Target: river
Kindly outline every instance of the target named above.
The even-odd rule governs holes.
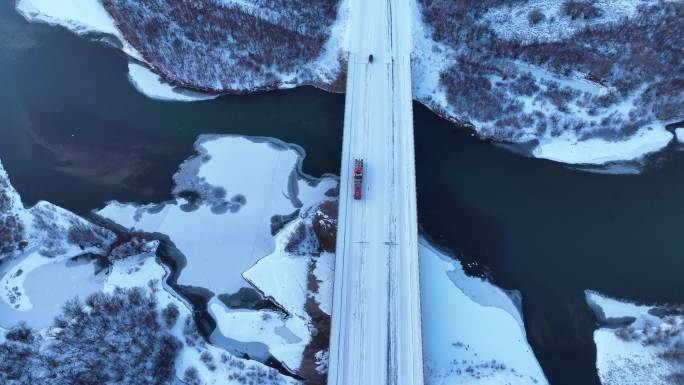
[[[584,302],[583,290],[590,289],[631,300],[684,302],[684,242],[680,241],[684,220],[684,153],[673,145],[649,164],[642,175],[605,175],[578,171],[556,163],[523,157],[472,136],[468,131],[444,121],[417,103],[414,107],[420,227],[425,234],[464,260],[481,264],[473,273],[487,273],[500,287],[521,290],[529,342],[553,385],[598,385],[594,364],[595,350],[591,335],[595,327],[593,316]],[[14,184],[28,205],[44,199],[79,213],[86,213],[110,200],[153,202],[169,199],[172,175],[182,160],[190,156],[194,139],[202,133],[224,133],[274,137],[300,145],[308,152],[303,168],[308,174],[339,173],[344,97],[308,87],[246,96],[224,96],[215,100],[191,103],[156,102],[138,93],[126,79],[126,58],[113,48],[78,37],[61,28],[28,24],[12,10],[10,2],[1,2],[0,13],[0,155]]]

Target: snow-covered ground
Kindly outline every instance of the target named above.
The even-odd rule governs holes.
[[[187,260],[178,280],[179,284],[206,288],[216,294],[230,294],[247,285],[241,274],[275,248],[275,227],[280,217],[290,215],[325,199],[325,193],[337,186],[337,180],[331,177],[315,180],[300,173],[303,152],[300,148],[270,139],[229,136],[201,136],[196,143],[197,154],[183,163],[174,178],[176,199],[172,202],[142,206],[113,202],[99,211],[100,215],[133,230],[162,233],[168,235]]]
[[[533,152],[534,157],[547,159],[570,164],[603,164],[628,160],[637,160],[648,154],[662,150],[671,142],[673,135],[663,127],[659,125],[654,127],[649,126],[641,129],[626,141],[610,141],[599,138],[581,140],[576,134],[568,131],[564,132],[558,137],[542,139]]]
[[[16,6],[17,10],[31,21],[39,21],[57,25],[62,25],[77,33],[82,34],[94,32],[109,34],[120,37],[120,33],[116,27],[114,21],[101,4],[99,0],[72,0],[67,2],[63,2],[51,0],[18,0]]]
[[[151,290],[155,293],[159,312],[172,303],[179,311],[179,320],[172,329],[172,334],[181,341],[182,347],[175,364],[177,379],[187,379],[187,372],[196,370],[202,384],[239,385],[253,380],[265,385],[300,383],[259,362],[237,357],[222,349],[206,342],[197,333],[189,305],[165,283],[169,273],[154,254],[160,242],[155,240],[140,244],[137,240],[114,246],[114,234],[48,202],[42,202],[31,208],[24,208],[5,171],[0,163],[0,220],[16,214],[23,225],[22,247],[3,254],[0,264],[0,343],[4,343],[4,331],[22,322],[44,334],[49,328],[65,303],[77,296],[83,301],[88,295],[101,291],[111,293],[116,287],[125,288],[139,287]],[[286,323],[308,341],[316,330],[307,317],[304,307],[305,299],[316,296],[316,292],[306,290],[307,274],[320,264],[323,272],[332,265],[332,253],[292,255],[292,263],[282,260],[286,256],[274,251],[278,273],[285,278],[290,270],[294,278],[291,282],[283,279],[280,286],[269,279],[270,269],[262,273],[256,266],[250,275],[251,279],[262,283],[267,294],[293,308]],[[111,265],[98,265],[90,258],[79,255],[91,253],[110,259]],[[305,186],[301,195],[317,200],[323,200],[322,196],[315,195]],[[276,327],[272,335],[286,335],[298,339],[292,332]],[[227,328],[251,327],[240,319]],[[270,151],[277,153],[285,150],[270,143]],[[269,334],[254,328],[252,335],[264,336]],[[293,360],[301,360],[302,348],[299,349]],[[285,231],[280,236],[285,243],[290,234]],[[304,288],[298,292],[290,291],[304,284]],[[282,347],[273,343],[275,353]],[[260,312],[252,310],[253,315],[261,316]],[[291,149],[296,154],[295,159],[299,163],[298,152]],[[307,262],[303,265],[299,264],[299,258]],[[299,346],[294,340],[288,340],[291,344]],[[285,319],[279,313],[275,319]],[[268,269],[268,260],[262,265]]]
[[[491,9],[484,15],[483,20],[494,26],[494,31],[502,38],[509,40],[515,39],[527,43],[537,41],[557,41],[571,36],[582,29],[589,26],[593,27],[618,22],[625,18],[635,17],[638,6],[654,2],[650,0],[595,0],[591,2],[602,12],[603,17],[597,18],[573,20],[565,14],[563,8],[564,2],[551,0],[531,0],[514,6],[504,5]],[[544,18],[536,24],[531,24],[529,20],[529,13],[537,9],[544,14]]]
[[[3,274],[0,308],[0,325],[8,327],[24,321],[28,326],[39,329],[43,328],[51,324],[55,316],[60,313],[63,304],[75,297],[83,299],[89,295],[102,289],[102,274],[96,274],[97,268],[93,262],[85,258],[77,260],[47,258],[35,252],[19,259],[12,267]],[[73,249],[65,255],[72,256],[79,255],[82,251]]]
[[[521,314],[513,300],[503,290],[480,278],[467,276],[460,263],[434,247],[425,240],[420,241],[421,280],[425,363],[427,385],[474,384],[491,385],[509,384],[515,385],[548,383],[527,341]]]
[[[172,334],[181,341],[182,346],[175,364],[175,374],[178,379],[184,379],[188,371],[196,370],[201,384],[214,385],[235,385],[246,384],[253,380],[266,385],[285,384],[298,384],[299,382],[289,377],[284,376],[275,370],[257,362],[236,357],[221,349],[206,343],[197,333],[192,325],[192,312],[186,303],[173,294],[171,290],[163,284],[168,273],[156,258],[154,251],[130,257],[116,261],[106,279],[104,290],[111,293],[115,288],[150,287],[156,295],[159,310],[166,308],[170,304],[174,304],[179,311],[178,320],[171,330]]]
[[[2,164],[0,164],[0,216],[2,227],[0,231],[3,241],[2,248],[9,247],[0,254],[0,326],[7,327],[14,325],[19,319],[34,327],[42,327],[50,323],[65,301],[77,295],[86,296],[102,286],[95,274],[95,266],[87,259],[74,259],[79,255],[90,253],[104,255],[114,238],[114,234],[48,202],[40,202],[31,208],[25,208],[18,194],[11,184]],[[13,238],[19,242],[9,242]]]
[[[147,67],[138,62],[130,61],[128,66],[129,74],[129,79],[138,91],[153,99],[168,101],[179,101],[186,102],[212,99],[219,96],[215,94],[205,94],[192,91],[173,86],[165,81],[157,74],[153,72]]]
[[[331,274],[334,263],[334,255],[329,252],[318,253],[317,240],[311,229],[312,209],[287,225],[277,236],[275,250],[270,254],[261,259],[253,266],[243,273],[244,278],[267,297],[271,299],[288,314],[268,309],[260,310],[239,310],[227,309],[215,300],[210,305],[210,311],[216,320],[219,331],[223,336],[242,342],[259,342],[268,346],[269,352],[291,370],[300,371],[305,349],[310,343],[317,330],[307,309],[307,301],[314,301],[319,309],[329,315]],[[299,241],[300,233],[298,229],[304,226],[305,236]],[[313,288],[311,279],[319,282]],[[327,284],[319,289],[321,283]]]
[[[115,37],[121,46],[121,48],[131,59],[129,63],[129,79],[136,89],[151,98],[170,101],[191,101],[204,100],[217,97],[217,95],[199,93],[172,86],[151,71],[140,53],[126,41],[114,20],[98,0],[71,0],[67,1],[45,0],[19,0],[16,5],[16,10],[30,22],[42,22],[54,25],[60,25],[80,35],[106,35]]]
[[[201,136],[196,143],[197,154],[183,163],[175,176],[175,201],[162,204],[141,206],[113,202],[99,211],[100,215],[130,229],[167,235],[185,257],[185,264],[178,278],[178,284],[207,289],[214,295],[209,304],[209,310],[217,321],[219,333],[230,339],[246,343],[258,342],[267,345],[270,353],[293,371],[298,371],[302,363],[304,350],[311,340],[315,328],[305,308],[308,297],[316,298],[317,292],[308,288],[308,280],[320,274],[322,280],[330,276],[332,257],[328,252],[319,256],[309,224],[302,240],[304,249],[288,250],[293,237],[298,237],[298,226],[311,222],[319,203],[327,200],[337,186],[336,178],[327,176],[321,179],[314,179],[300,172],[304,153],[300,148],[273,139],[232,136]],[[241,287],[254,287],[288,311],[288,316],[271,310],[230,309],[217,298],[222,294],[235,294]]]
[[[636,13],[641,4],[657,4],[651,1],[629,0],[592,2],[598,10],[600,17],[572,19],[566,15],[562,2],[540,0],[496,6],[477,5],[486,13],[473,17],[481,32],[490,28],[502,41],[491,42],[485,33],[479,40],[466,43],[466,37],[456,38],[455,46],[449,46],[446,40],[434,41],[433,30],[439,27],[441,36],[449,36],[449,29],[442,26],[453,21],[431,13],[432,24],[425,21],[422,0],[412,0],[413,18],[413,97],[447,119],[470,126],[482,137],[505,142],[518,143],[532,148],[531,156],[567,163],[616,168],[615,162],[639,163],[648,155],[664,149],[674,136],[664,128],[670,120],[657,112],[677,101],[677,86],[667,88],[661,84],[662,76],[644,81],[630,91],[618,90],[619,85],[596,78],[593,74],[569,71],[565,74],[498,53],[496,59],[479,58],[481,51],[496,50],[487,44],[507,44],[511,42],[541,41],[546,42],[567,39],[582,29],[627,22],[630,18],[645,17]],[[534,24],[529,21],[529,14],[536,9],[545,14],[541,22]],[[654,89],[666,89],[668,94],[651,99]],[[475,26],[455,27],[457,32]],[[448,3],[438,0],[432,8]]]
[[[72,0],[66,1],[44,0],[18,0],[16,4],[16,10],[30,22],[42,22],[54,25],[60,25],[80,35],[93,34],[104,34],[116,37],[122,46],[122,50],[131,57],[137,60],[142,60],[141,54],[125,40],[116,25],[113,19],[98,0]]]
[[[679,128],[675,130],[677,139],[680,143],[684,143],[684,128]]]
[[[603,385],[674,385],[681,384],[684,377],[684,306],[654,306],[638,305],[625,301],[611,298],[590,290],[586,292],[586,301],[596,315],[600,327],[593,333],[597,351],[597,366],[599,377]]]

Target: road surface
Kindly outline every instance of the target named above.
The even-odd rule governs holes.
[[[420,385],[424,383],[422,344],[416,205],[410,54],[411,41],[409,0],[351,0],[349,55],[341,176],[339,218],[333,305],[328,385]],[[353,200],[353,167],[355,159],[363,159],[365,167],[362,200]],[[369,54],[374,56],[373,63],[369,63]]]

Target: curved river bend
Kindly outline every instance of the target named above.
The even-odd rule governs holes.
[[[416,104],[414,108],[420,224],[425,234],[466,261],[481,264],[475,273],[487,273],[501,287],[521,290],[528,338],[552,385],[598,384],[595,368],[594,318],[584,301],[583,290],[590,289],[636,301],[684,302],[684,242],[680,242],[684,219],[684,153],[674,145],[650,163],[642,175],[602,175],[573,170],[555,163],[522,157],[475,138]],[[312,175],[339,172],[344,97],[306,88],[244,96],[226,96],[210,101],[190,103],[159,102],[140,95],[126,79],[127,60],[114,49],[75,36],[60,28],[28,24],[14,13],[9,3],[0,4],[0,131],[0,156],[27,205],[43,199],[84,214],[110,200],[150,202],[168,199],[172,175],[180,163],[191,154],[195,136],[204,133],[226,133],[274,137],[303,146],[308,153],[303,170]]]

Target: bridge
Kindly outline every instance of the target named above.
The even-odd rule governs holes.
[[[411,40],[409,0],[351,0],[348,67],[340,191],[340,199],[328,381],[328,385],[420,385],[424,384],[418,252],[410,56]],[[354,159],[364,159],[364,174],[361,200],[354,200]]]

